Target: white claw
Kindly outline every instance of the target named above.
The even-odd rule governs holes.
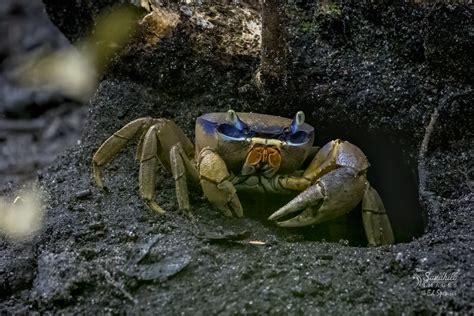
[[[322,189],[319,183],[314,184],[316,185],[311,186],[297,196],[277,211],[271,215],[268,219],[271,220],[276,220],[282,217],[305,209],[309,207],[318,205],[324,197],[322,193]],[[282,223],[278,223],[279,225]]]
[[[281,222],[278,222],[275,224],[281,227],[300,227],[312,225],[318,223],[320,220],[318,216],[314,216],[310,208],[308,208],[301,214],[295,217],[285,221]]]

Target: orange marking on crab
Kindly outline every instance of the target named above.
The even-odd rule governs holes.
[[[281,155],[278,149],[273,147],[269,147],[263,146],[258,145],[253,147],[248,154],[245,163],[246,165],[251,166],[257,167],[262,165],[267,164],[274,170],[278,170],[281,164]]]

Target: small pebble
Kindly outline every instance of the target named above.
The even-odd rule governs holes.
[[[102,222],[95,222],[93,223],[92,223],[87,227],[91,230],[97,231],[101,231],[105,229],[105,224]]]
[[[88,197],[92,195],[92,191],[89,189],[83,189],[85,190],[81,190],[75,193],[75,198],[78,199],[83,199]]]
[[[395,259],[396,262],[402,262],[403,260],[403,256],[402,252],[398,252]]]

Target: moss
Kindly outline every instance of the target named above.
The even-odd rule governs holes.
[[[301,23],[301,28],[302,32],[308,33],[314,30],[314,26],[312,22],[308,21],[305,21]]]
[[[335,17],[337,17],[341,16],[342,12],[341,7],[337,4],[332,3],[328,4],[324,4],[320,6],[318,12],[319,14],[328,15]]]

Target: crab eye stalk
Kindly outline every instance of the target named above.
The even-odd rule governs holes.
[[[293,145],[302,145],[306,143],[310,138],[310,134],[303,130],[302,129],[305,120],[305,116],[302,111],[298,111],[295,116],[289,128],[284,135],[284,140]]]
[[[227,122],[232,125],[237,129],[243,131],[247,128],[246,124],[240,120],[240,119],[237,114],[234,110],[228,110],[226,117]]]
[[[226,138],[231,139],[235,139],[240,140],[246,138],[248,129],[247,125],[242,121],[240,119],[237,115],[232,109],[227,112],[226,119],[227,123],[220,124],[217,128],[218,133]]]
[[[302,111],[298,111],[295,116],[291,124],[291,133],[294,134],[295,134],[300,131],[300,127],[304,124],[305,118],[304,112]]]

